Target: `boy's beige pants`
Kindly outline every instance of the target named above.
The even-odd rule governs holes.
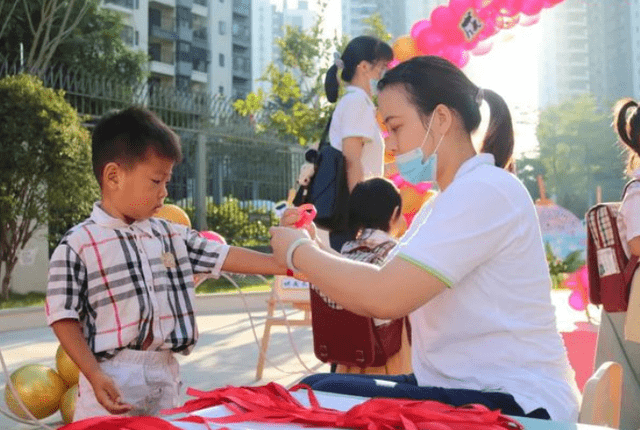
[[[178,362],[170,351],[139,351],[126,349],[117,353],[115,357],[100,363],[102,370],[113,379],[120,390],[123,402],[133,405],[134,409],[125,415],[129,416],[142,415],[151,416],[158,415],[160,410],[173,408],[179,406],[179,396],[181,384]],[[96,400],[92,386],[84,376],[80,373],[78,393],[73,421],[77,421],[91,417],[110,415]]]

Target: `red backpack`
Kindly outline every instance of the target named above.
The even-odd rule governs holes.
[[[587,232],[587,260],[589,279],[589,298],[592,304],[602,304],[606,312],[622,312],[627,310],[631,281],[638,263],[638,256],[627,257],[622,246],[622,240],[619,235],[617,221],[621,202],[598,203],[586,212]],[[633,180],[626,184],[620,201],[623,200],[629,186],[638,180]]]

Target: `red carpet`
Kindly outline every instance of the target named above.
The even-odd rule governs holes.
[[[597,332],[586,330],[577,329],[571,332],[561,332],[567,350],[570,363],[576,374],[576,381],[579,388],[582,391],[587,379],[592,375],[594,363],[597,336]]]

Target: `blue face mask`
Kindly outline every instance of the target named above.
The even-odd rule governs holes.
[[[412,151],[396,156],[396,164],[400,174],[405,180],[414,184],[422,182],[429,182],[436,183],[437,169],[437,156],[436,152],[442,141],[444,134],[440,139],[433,152],[429,157],[425,158],[422,148],[429,134],[434,117],[432,115],[427,132],[420,146]]]

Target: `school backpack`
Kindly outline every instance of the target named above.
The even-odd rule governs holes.
[[[312,284],[310,290],[314,352],[320,361],[360,367],[382,366],[386,364],[388,359],[401,349],[403,326],[409,322],[407,317],[383,321],[358,315],[343,308],[319,290],[316,286]],[[347,254],[342,255],[348,258],[373,264],[381,265],[392,248],[396,246],[395,241],[388,241],[380,244],[373,249],[362,252],[359,248],[355,248]]]
[[[619,235],[617,221],[620,207],[629,186],[638,180],[633,180],[625,185],[620,202],[611,202],[597,204],[589,209],[586,214],[587,232],[587,260],[589,280],[589,298],[592,304],[602,304],[606,312],[622,312],[627,311],[631,281],[638,263],[638,256],[627,257],[622,246],[622,239]]]

